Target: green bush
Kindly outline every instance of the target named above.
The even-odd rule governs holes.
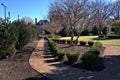
[[[37,36],[37,29],[34,27],[36,26],[30,23],[25,23],[25,22],[21,20],[22,21],[18,20],[20,21],[14,21],[12,24],[16,26],[16,31],[17,31],[16,35],[18,39],[17,43],[16,44],[16,48],[19,49],[20,49],[30,42],[34,40]]]
[[[93,65],[97,62],[98,58],[98,56],[92,53],[90,52],[92,51],[89,51],[87,52],[83,55],[81,59],[84,64],[89,65]]]
[[[46,36],[49,38],[53,38],[54,37],[50,34]]]
[[[101,54],[100,53],[100,51],[102,47],[102,43],[100,42],[95,42],[95,44],[91,49],[92,53],[96,54],[97,55]]]
[[[60,60],[64,58],[65,54],[61,49],[58,49],[56,53],[57,56]]]
[[[79,60],[80,56],[80,54],[79,53],[67,52],[66,54],[68,61],[69,64],[72,64]]]
[[[90,46],[93,46],[94,44],[94,42],[92,41],[88,41],[88,45]]]
[[[64,39],[61,41],[64,43],[66,43],[66,40]]]
[[[54,35],[54,38],[60,38],[62,36],[58,35]]]
[[[80,41],[80,45],[85,46],[86,45],[86,41]]]
[[[32,41],[36,38],[37,34],[37,29],[34,27],[36,26],[30,23],[26,23],[23,21],[15,21],[9,24],[10,23],[8,23],[0,25],[0,58],[5,58],[7,56],[11,56],[15,54],[17,48],[18,49],[19,49],[26,45],[28,42]],[[0,23],[2,23],[1,21]]]
[[[71,42],[71,40],[66,40],[67,44],[70,44]]]
[[[5,27],[5,25],[0,27],[0,59],[5,58],[7,56],[13,56],[15,54],[16,50],[15,45],[17,41],[16,34],[15,26],[13,25],[8,25],[7,23]]]
[[[52,39],[48,38],[47,38],[50,46],[53,52],[59,59],[63,59],[63,58],[65,54],[61,49],[57,46],[56,45],[53,41]]]

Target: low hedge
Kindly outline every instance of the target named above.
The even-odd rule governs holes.
[[[67,44],[70,44],[71,42],[72,41],[68,39],[67,41],[66,39]]]
[[[59,59],[63,59],[66,54],[67,60],[68,58],[68,63],[71,64],[72,64],[79,60],[80,56],[80,54],[72,52],[66,52],[66,53],[55,44],[54,41],[48,38],[48,41],[53,52]],[[81,59],[84,64],[89,65],[94,65],[98,60],[101,48],[102,48],[102,44],[99,42],[95,42],[91,49],[89,49],[91,50],[83,54],[83,55]],[[86,42],[85,41],[81,42],[83,41],[80,42],[84,43],[85,46]]]
[[[95,44],[91,49],[92,53],[96,54],[97,55],[101,54],[100,53],[100,51],[102,47],[102,43],[100,42],[96,42]]]
[[[63,59],[66,54],[68,61],[69,64],[73,64],[74,63],[79,59],[80,55],[77,53],[71,52],[67,52],[61,51],[63,50],[59,48],[54,42],[54,41],[48,38],[47,38],[51,48],[53,52],[59,59]]]
[[[93,46],[94,44],[94,42],[92,41],[88,41],[88,45],[90,46]]]
[[[60,60],[64,58],[65,54],[61,49],[58,49],[56,55]]]
[[[85,53],[84,54],[81,59],[84,64],[89,65],[94,65],[98,60],[101,48],[102,48],[102,43],[100,42],[96,42],[92,48],[91,49],[91,50]]]
[[[90,52],[92,51],[89,51],[87,52],[83,55],[81,59],[84,64],[89,65],[93,65],[97,62],[98,58],[98,56],[92,53]]]
[[[66,43],[66,40],[64,38],[62,41],[61,39],[62,43]]]
[[[68,61],[69,64],[72,64],[79,60],[80,56],[80,54],[78,53],[71,52],[67,52],[66,54]]]
[[[87,42],[85,41],[80,41],[80,45],[85,46]]]
[[[65,54],[54,42],[52,39],[47,38],[50,46],[53,52],[59,59],[63,59],[63,58]]]

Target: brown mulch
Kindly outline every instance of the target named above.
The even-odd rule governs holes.
[[[76,45],[72,46],[69,44],[60,44],[56,43],[58,47],[59,46],[62,50],[63,48],[63,51],[66,51],[64,52],[69,51],[76,52],[82,55],[84,53],[90,50],[91,47],[89,46],[84,46]]]
[[[38,43],[38,41],[34,41],[33,43],[29,43],[24,49],[17,51],[16,55],[13,57],[6,59],[0,60],[0,80],[51,80],[49,79],[36,71],[32,69],[30,65],[29,64],[29,58],[32,52]]]

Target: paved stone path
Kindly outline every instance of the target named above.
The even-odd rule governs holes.
[[[120,55],[120,46],[107,45],[103,45],[104,48],[105,46],[105,49],[103,55],[104,56],[109,56],[107,55],[111,56],[114,55],[115,56]]]
[[[47,58],[44,58],[44,53],[43,55],[44,51],[44,40],[42,40],[44,39],[40,40],[36,48],[33,52],[29,60],[29,62],[33,69],[34,69],[43,74],[46,74],[46,72],[49,73],[51,72],[49,71],[55,67],[49,67],[49,66],[46,62],[45,64],[45,60],[47,60]],[[43,63],[44,63],[44,64],[43,65]]]

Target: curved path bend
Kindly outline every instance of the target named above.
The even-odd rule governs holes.
[[[104,66],[107,67],[103,70],[98,72],[94,71],[89,71],[84,69],[80,69],[65,65],[58,61],[54,61],[56,60],[50,55],[49,50],[49,48],[46,40],[43,39],[39,40],[39,41],[37,46],[31,55],[29,61],[29,63],[33,69],[53,80],[119,80],[120,78],[120,71],[117,70],[120,70],[119,64],[118,64],[120,60],[120,56],[111,58],[105,58],[104,61]],[[113,49],[113,47],[112,47],[107,49],[105,49],[104,54],[105,52],[104,56],[109,54],[110,56],[110,54]],[[118,50],[118,49],[120,50],[119,47],[114,47]],[[103,47],[107,47],[109,46],[105,46]],[[47,51],[49,52],[45,52],[46,51]],[[118,52],[120,51],[118,51],[116,51]],[[109,51],[111,52],[108,52]],[[103,76],[105,77],[102,77]]]

